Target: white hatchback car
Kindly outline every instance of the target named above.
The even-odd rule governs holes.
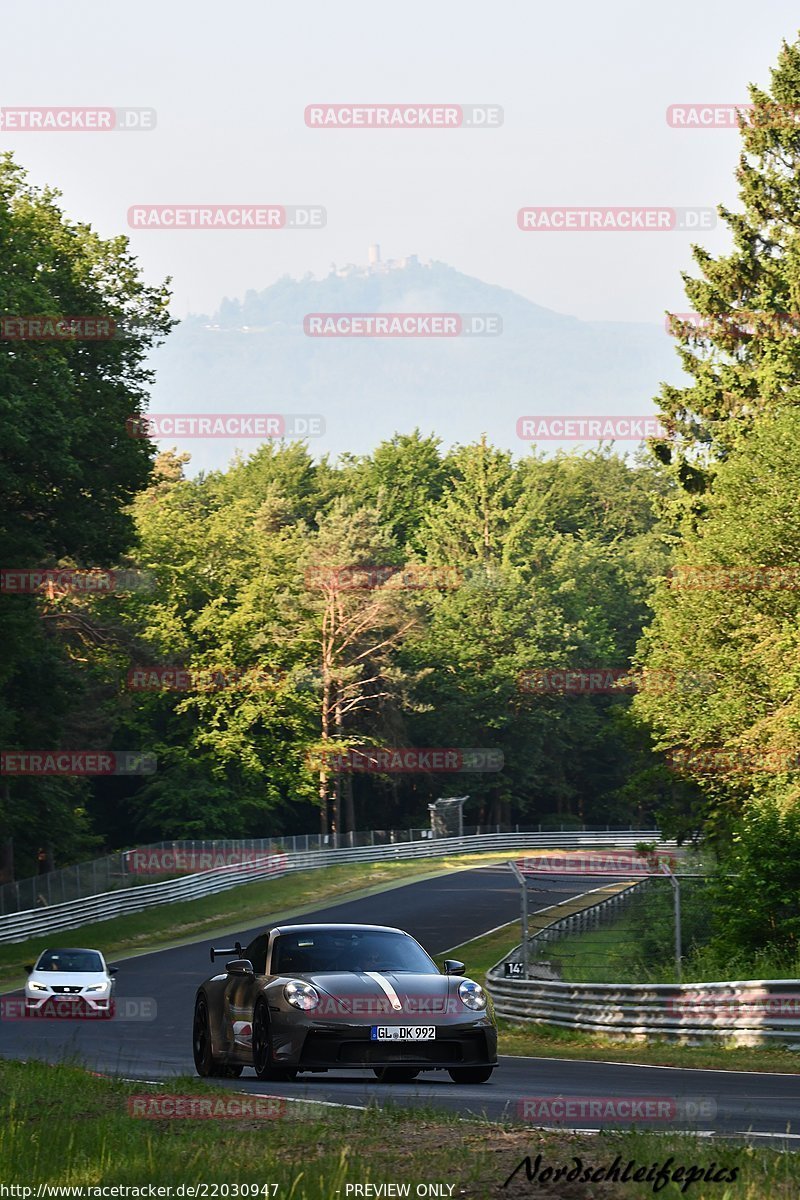
[[[113,1016],[112,996],[117,968],[109,968],[102,954],[94,949],[78,948],[45,949],[34,966],[28,968],[28,979],[25,986],[25,1009],[27,1015],[64,1015]]]

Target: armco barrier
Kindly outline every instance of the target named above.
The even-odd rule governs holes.
[[[70,929],[142,911],[154,906],[199,898],[234,887],[240,884],[284,874],[287,868],[285,855],[272,855],[257,864],[249,863],[245,866],[227,867],[160,883],[119,890],[67,903],[10,915],[0,919],[0,942],[19,942],[40,934]]]
[[[800,1050],[800,980],[759,980],[678,984],[600,984],[505,977],[505,962],[519,962],[519,946],[490,969],[485,979],[498,1016],[516,1021],[533,1021],[621,1038],[669,1037],[690,1040],[712,1037],[747,1046],[778,1042]],[[624,892],[561,918],[556,915],[560,905],[537,915],[542,919],[552,916],[528,943],[546,942],[557,936],[589,926],[602,908],[623,902],[641,883]],[[587,902],[600,890],[584,895]]]
[[[442,838],[373,846],[266,855],[260,860],[223,867],[154,884],[144,884],[87,897],[67,903],[12,913],[0,918],[0,942],[19,942],[40,934],[70,929],[147,909],[154,906],[207,896],[242,884],[292,872],[348,863],[388,861],[440,857],[454,854],[529,849],[573,849],[581,847],[634,847],[637,842],[658,840],[654,831],[626,831],[482,834],[460,838]]]
[[[0,917],[33,909],[61,904],[136,885],[163,881],[165,877],[207,870],[271,854],[291,854],[331,849],[383,846],[420,841],[434,836],[430,827],[399,829],[350,831],[340,834],[276,834],[270,837],[231,839],[169,839],[130,849],[122,849],[97,859],[75,863],[29,877],[0,884]],[[609,832],[610,826],[575,825],[568,822],[564,824],[499,826],[489,825],[465,826],[442,836],[463,836],[509,833],[561,833],[568,829],[576,833]],[[182,858],[182,865],[173,870],[165,870],[162,862],[177,855]],[[659,836],[658,830],[636,831],[648,840]],[[156,866],[150,871],[140,860],[154,859]]]

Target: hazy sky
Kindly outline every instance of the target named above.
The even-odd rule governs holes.
[[[380,242],[385,258],[417,253],[514,290],[547,307],[586,318],[660,321],[664,308],[685,309],[678,271],[688,266],[691,235],[680,232],[521,233],[516,225],[516,210],[525,205],[711,205],[736,202],[732,176],[740,143],[736,130],[675,130],[666,124],[666,107],[676,102],[745,102],[748,81],[766,84],[782,40],[797,36],[798,8],[787,0],[677,0],[655,7],[631,0],[546,4],[516,0],[492,5],[465,0],[288,4],[140,0],[134,5],[43,0],[28,6],[6,1],[2,8],[3,74],[0,105],[122,105],[156,108],[158,129],[144,133],[9,132],[0,135],[37,182],[59,186],[69,215],[90,221],[104,236],[126,231],[130,204],[268,203],[324,205],[328,223],[323,231],[131,230],[132,246],[151,282],[173,275],[176,315],[212,310],[223,297],[263,288],[283,274],[326,273],[331,262],[365,262],[369,242]],[[502,105],[505,124],[490,130],[316,130],[304,126],[304,107],[315,102],[441,102]],[[726,245],[720,229],[701,239],[713,251]]]

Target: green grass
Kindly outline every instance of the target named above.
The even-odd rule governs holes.
[[[520,943],[520,921],[516,920],[494,931],[455,948],[445,954],[435,956],[435,960],[441,968],[445,958],[453,958],[464,961],[466,975],[480,982],[488,970],[506,954]]]
[[[672,983],[677,981],[671,945],[667,950],[661,965],[645,970],[637,965],[635,958],[637,925],[633,913],[624,910],[614,921],[582,933],[571,934],[549,943],[544,947],[543,956],[551,962],[565,981],[609,983]],[[685,971],[685,981],[690,981]]]
[[[583,1031],[567,1029],[535,1022],[516,1022],[500,1019],[499,1053],[508,1055],[620,1062],[702,1069],[800,1074],[800,1053],[785,1047],[746,1047],[716,1044],[682,1045],[672,1041],[652,1038],[647,1041],[635,1041],[627,1034],[623,1040]]]
[[[694,1200],[793,1200],[800,1192],[800,1156],[667,1132],[609,1132],[598,1136],[538,1131],[517,1123],[464,1119],[433,1109],[372,1108],[364,1111],[290,1102],[276,1119],[154,1120],[129,1115],[129,1100],[135,1096],[188,1095],[216,1100],[246,1099],[232,1091],[209,1088],[196,1079],[175,1079],[162,1089],[98,1077],[71,1065],[51,1066],[0,1061],[0,1181],[34,1190],[41,1184],[69,1186],[228,1185],[273,1185],[261,1194],[285,1200],[347,1200],[350,1184],[409,1183],[412,1196],[418,1183],[450,1184],[444,1195],[471,1200],[502,1196],[516,1198],[545,1194],[577,1200],[653,1196],[652,1183],[569,1184],[543,1189],[519,1171],[507,1189],[502,1186],[525,1156],[542,1155],[541,1167],[573,1164],[580,1157],[582,1168],[609,1166],[616,1155],[647,1167],[673,1156],[673,1166],[738,1169],[738,1179],[730,1185],[695,1183],[687,1193]],[[681,1185],[669,1184],[657,1193],[665,1200],[678,1200]]]
[[[0,943],[0,986],[15,987],[24,982],[26,964],[31,962],[49,945],[66,942],[98,947],[111,959],[199,940],[213,934],[236,933],[259,924],[317,908],[322,903],[345,897],[349,899],[419,878],[507,859],[509,854],[490,853],[427,859],[352,864],[294,873],[278,879],[254,882],[203,898],[160,906],[143,912],[88,925],[75,930],[41,936],[17,944]]]

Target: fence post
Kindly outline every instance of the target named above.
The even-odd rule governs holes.
[[[680,884],[676,877],[674,880],[674,901],[675,923],[675,951],[677,978],[679,985],[682,981],[682,946],[681,923],[681,907]]]
[[[515,862],[510,861],[509,865],[521,887],[521,942],[523,973],[523,978],[528,979],[528,945],[529,935],[527,883]]]

